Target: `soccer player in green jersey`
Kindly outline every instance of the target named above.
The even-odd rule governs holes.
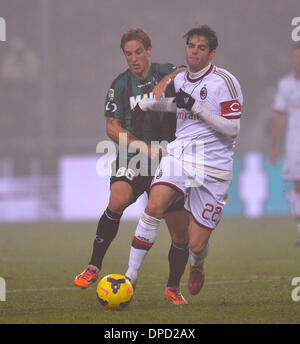
[[[125,72],[120,74],[112,83],[105,101],[106,133],[115,143],[119,144],[119,150],[111,178],[109,204],[100,219],[93,245],[93,252],[88,266],[82,273],[75,277],[74,284],[85,289],[98,279],[104,257],[109,246],[117,234],[122,214],[127,207],[136,201],[138,197],[146,191],[149,196],[149,190],[155,167],[153,171],[153,161],[158,162],[160,156],[164,150],[164,146],[160,142],[165,141],[169,142],[175,139],[176,119],[176,114],[173,116],[148,112],[141,118],[140,114],[136,116],[133,110],[138,101],[145,97],[159,97],[163,90],[168,97],[175,95],[174,86],[170,83],[181,69],[171,64],[151,63],[150,58],[152,49],[150,37],[141,29],[133,29],[123,35],[121,41],[121,47],[129,67]],[[174,304],[187,304],[180,290],[180,279],[184,272],[189,255],[188,244],[188,216],[183,207],[182,199],[166,210],[164,217],[172,240],[168,255],[169,265],[169,277],[165,293],[167,300]],[[130,162],[136,154],[143,153],[145,158],[141,160],[140,165],[146,165],[146,173],[140,173],[129,166]],[[127,153],[126,157],[122,156],[120,147],[123,145],[137,147],[137,153]],[[145,244],[135,243],[135,249],[149,249],[151,245],[145,248]]]

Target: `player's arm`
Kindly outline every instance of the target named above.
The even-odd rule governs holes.
[[[159,144],[153,145],[146,144],[145,142],[140,140],[136,137],[129,131],[125,129],[121,126],[121,121],[118,119],[112,117],[108,117],[106,121],[106,131],[109,138],[112,139],[115,143],[129,147],[137,152],[141,152],[147,156],[151,159],[155,158],[158,155],[163,155],[165,151],[165,148]]]
[[[199,102],[195,101],[195,103],[191,110],[193,112],[192,113],[196,114],[205,122],[212,128],[218,132],[226,136],[233,137],[237,137],[240,131],[240,118],[229,119],[215,114],[208,110],[204,105]]]
[[[232,137],[236,137],[239,133],[240,129],[240,118],[235,118],[231,117],[230,119],[226,117],[220,116],[213,113],[208,109],[206,108],[204,104],[195,100],[192,96],[180,89],[176,94],[175,101],[178,108],[184,108],[193,113],[197,115],[212,128],[218,132],[226,136]],[[236,101],[236,106],[239,106],[235,110],[240,111],[240,105],[238,101]]]
[[[168,112],[173,113],[177,111],[177,107],[174,101],[176,99],[173,97],[168,97],[166,98],[161,98],[160,100],[156,100],[151,98],[145,98],[140,101],[139,102],[135,109],[135,111],[141,111],[146,112],[144,111],[163,112]]]
[[[285,113],[280,111],[274,111],[271,133],[271,145],[269,155],[270,160],[273,165],[276,165],[278,159],[279,149],[279,144],[280,140],[285,124]]]
[[[121,122],[119,119],[112,117],[108,117],[106,120],[106,132],[109,138],[118,144],[124,144],[124,142],[120,141],[120,137],[122,137],[123,136],[119,134],[126,134],[127,141],[127,145],[129,145],[133,142],[135,141],[139,141],[131,132],[125,129],[121,126]]]
[[[167,87],[170,83],[174,81],[174,80],[177,75],[178,74],[187,70],[187,68],[185,67],[180,67],[173,72],[163,77],[161,81],[155,86],[153,90],[153,94],[156,100],[160,100]]]
[[[126,142],[120,142],[124,136],[127,140],[126,145],[130,145],[133,141],[138,141],[138,138],[134,136],[131,132],[123,128],[121,124],[123,116],[124,110],[121,99],[123,94],[123,86],[116,85],[115,86],[113,82],[104,102],[106,103],[105,107],[106,127],[106,132],[109,138],[118,144],[123,144]],[[126,135],[120,135],[124,133]]]
[[[122,101],[124,86],[121,84],[117,84],[113,82],[105,100],[105,112],[104,114],[106,118],[106,132],[109,138],[117,144],[122,145],[129,146],[129,144],[132,149],[136,148],[136,151],[141,152],[151,158],[151,146],[138,139],[133,133],[126,129],[122,127],[122,121],[124,110]]]
[[[119,145],[124,145],[128,147],[130,146],[130,149],[134,151],[143,153],[151,159],[155,159],[157,156],[161,156],[165,154],[165,149],[162,145],[156,144],[149,145],[144,142],[140,140],[129,131],[125,129],[121,126],[121,122],[119,119],[112,117],[107,117],[106,124],[106,132],[109,138]]]

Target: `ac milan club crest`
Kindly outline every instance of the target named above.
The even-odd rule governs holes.
[[[200,97],[203,101],[207,96],[207,89],[204,85],[204,88],[203,86],[200,92]]]

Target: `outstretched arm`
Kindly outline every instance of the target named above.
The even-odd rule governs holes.
[[[187,68],[185,67],[181,67],[177,69],[177,70],[170,74],[165,76],[154,88],[153,91],[154,96],[156,100],[160,100],[163,94],[166,90],[167,86],[172,82],[173,82],[177,74],[178,74],[187,70]]]
[[[147,98],[141,100],[138,104],[141,110],[145,111],[149,110],[155,112],[173,112],[173,113],[177,111],[177,107],[175,103],[174,102],[175,97],[170,97],[166,98],[163,98],[157,101],[155,99]]]

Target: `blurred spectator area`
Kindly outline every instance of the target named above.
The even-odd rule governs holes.
[[[41,174],[56,174],[58,157],[67,154],[93,154],[98,141],[106,138],[103,113],[105,96],[111,82],[118,74],[127,68],[119,46],[122,33],[133,27],[140,26],[151,35],[153,48],[152,61],[184,64],[184,33],[193,26],[206,23],[216,30],[219,36],[219,46],[215,62],[220,66],[225,67],[238,77],[243,89],[245,100],[242,130],[237,148],[238,154],[251,150],[268,151],[269,128],[272,105],[277,80],[290,70],[288,56],[290,45],[291,19],[300,9],[299,2],[295,0],[279,1],[243,1],[229,0],[224,8],[218,0],[204,1],[191,0],[186,3],[174,0],[171,7],[165,2],[158,3],[134,0],[129,1],[113,0],[107,3],[96,0],[25,0],[0,0],[0,14],[7,22],[7,41],[0,44],[0,158],[11,157],[14,161],[14,173],[18,175],[28,175],[30,159],[39,159]],[[162,34],[160,22],[164,24],[164,29]]]
[[[193,26],[208,24],[218,32],[219,42],[215,63],[231,71],[240,81],[245,99],[241,132],[237,146],[237,155],[241,157],[249,151],[257,151],[265,156],[269,148],[270,122],[277,80],[289,72],[289,53],[291,45],[291,19],[300,13],[299,0],[276,1],[268,0],[264,1],[228,0],[225,7],[220,1],[188,0],[184,2],[178,0],[157,2],[141,0],[120,1],[114,0],[107,2],[96,0],[0,0],[0,16],[6,20],[6,42],[0,42],[0,193],[3,197],[11,176],[16,183],[12,193],[20,195],[28,191],[33,201],[35,193],[44,190],[49,207],[49,214],[52,210],[51,195],[58,193],[59,165],[64,156],[95,155],[97,142],[108,138],[105,132],[104,99],[112,81],[127,68],[120,46],[121,34],[134,27],[141,27],[151,35],[153,48],[152,60],[156,62],[169,62],[179,65],[185,63],[183,35]],[[22,177],[27,180],[24,186]]]

